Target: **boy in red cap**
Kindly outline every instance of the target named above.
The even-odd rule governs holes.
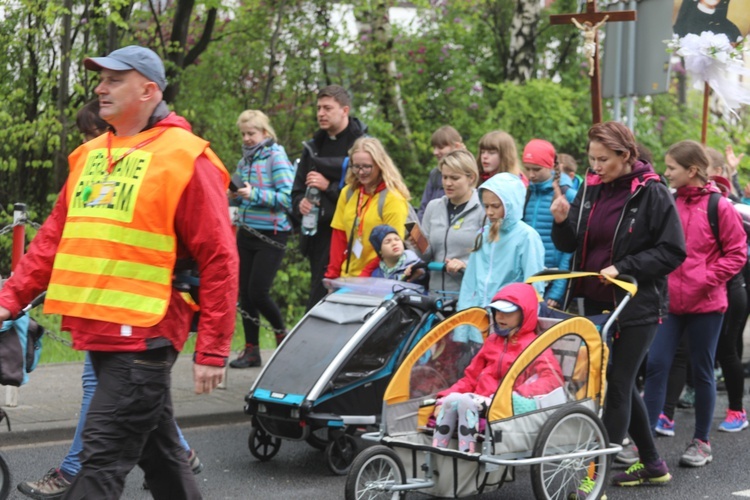
[[[539,233],[545,249],[545,267],[566,270],[570,269],[570,262],[572,254],[559,251],[552,241],[551,233],[554,222],[550,209],[551,204],[557,196],[565,196],[569,202],[573,201],[577,192],[572,186],[569,176],[560,176],[556,168],[557,158],[554,146],[546,140],[538,139],[532,139],[525,147],[523,153],[523,164],[530,182],[527,192],[523,220]],[[556,280],[549,285],[545,291],[544,297],[550,307],[562,306],[566,285],[565,280]]]

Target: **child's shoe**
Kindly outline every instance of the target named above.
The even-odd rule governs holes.
[[[718,428],[719,431],[730,432],[738,432],[748,427],[748,422],[746,412],[744,409],[741,411],[735,411],[728,409],[725,421],[720,424]]]
[[[646,465],[640,461],[628,468],[625,472],[617,474],[613,478],[613,485],[618,486],[635,486],[643,484],[649,484],[660,485],[668,483],[672,477],[664,460],[659,460],[658,462]]]
[[[657,424],[655,428],[655,432],[663,436],[673,437],[675,434],[675,425],[674,420],[670,420],[666,415],[662,413],[659,417]]]
[[[680,459],[680,465],[690,467],[701,467],[712,461],[712,457],[710,443],[694,438],[688,446],[685,452]]]

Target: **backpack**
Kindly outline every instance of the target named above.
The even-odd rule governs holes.
[[[719,234],[719,229],[718,206],[719,201],[722,197],[721,193],[711,193],[709,197],[707,212],[708,221],[713,235],[718,245],[721,254],[724,254],[723,249]],[[746,233],[746,237],[749,243],[750,241],[750,213],[746,214],[738,210],[742,218],[743,228]],[[746,260],[742,270],[727,282],[727,286],[733,284],[742,277],[744,272],[748,267],[748,261]]]

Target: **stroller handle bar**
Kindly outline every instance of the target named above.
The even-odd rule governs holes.
[[[636,279],[629,275],[620,275],[616,278],[612,278],[608,276],[593,272],[577,272],[553,270],[545,270],[531,276],[524,281],[529,284],[538,282],[551,281],[563,279],[573,279],[587,277],[598,277],[607,280],[612,284],[622,289],[630,296],[635,296],[638,287]]]
[[[593,272],[575,272],[555,270],[544,270],[526,279],[525,282],[529,284],[538,282],[551,281],[562,279],[573,279],[587,277],[596,277],[607,280],[612,284],[624,290],[626,294],[609,317],[602,329],[602,338],[606,339],[609,330],[630,300],[637,292],[638,285],[636,279],[629,275],[619,275],[618,278],[612,278],[608,276]]]
[[[422,262],[414,265],[412,269],[426,269],[430,271],[439,272],[447,272],[447,264],[444,262],[440,262],[432,261],[427,263]],[[463,273],[464,271],[462,268],[458,273]]]

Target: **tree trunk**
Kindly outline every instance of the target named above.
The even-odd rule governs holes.
[[[72,28],[71,22],[72,0],[64,0],[64,8],[66,12],[62,17],[62,27],[60,73],[58,88],[57,105],[57,110],[61,126],[60,141],[60,145],[54,157],[54,190],[57,191],[61,188],[68,174],[67,154],[68,150],[68,118],[66,112],[69,102],[69,84]]]
[[[279,62],[277,55],[277,46],[281,31],[286,4],[286,0],[281,0],[278,4],[275,25],[269,44],[269,60],[266,84],[262,103],[262,107],[266,108],[269,102],[274,81],[274,73]]]
[[[191,18],[195,4],[195,0],[178,0],[173,20],[169,46],[173,49],[164,56],[173,63],[177,69],[170,69],[167,74],[168,86],[164,93],[164,99],[168,102],[173,102],[179,92],[179,75],[183,69],[194,63],[197,59],[206,49],[211,39],[217,15],[217,8],[212,8],[207,11],[206,19],[201,36],[195,45],[188,52],[187,42]]]
[[[535,64],[537,28],[540,20],[541,6],[539,0],[516,0],[516,5],[512,20],[509,53],[506,70],[508,79],[516,83],[523,83],[531,78]]]
[[[416,148],[412,140],[409,121],[404,108],[400,87],[396,78],[396,67],[393,57],[393,40],[389,16],[389,8],[392,0],[378,0],[373,11],[369,12],[370,23],[374,39],[370,46],[370,50],[374,65],[374,72],[371,76],[377,85],[376,92],[379,106],[386,120],[393,125],[394,134],[404,140],[405,151],[403,152],[406,165],[399,165],[404,174],[410,167],[416,168],[419,164]]]

